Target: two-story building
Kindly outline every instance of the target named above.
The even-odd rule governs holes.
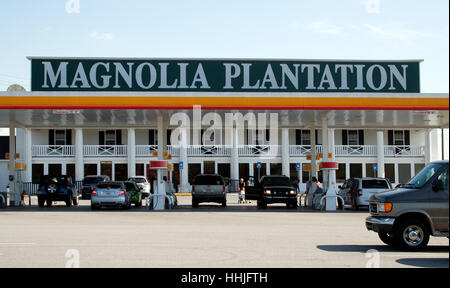
[[[24,164],[25,169],[19,172],[20,181],[38,183],[42,175],[68,174],[80,182],[85,175],[108,175],[116,181],[135,175],[153,176],[147,166],[152,159],[163,158],[174,164],[167,177],[182,191],[189,191],[191,179],[199,173],[217,173],[232,180],[272,174],[283,174],[299,180],[301,189],[312,174],[322,179],[322,172],[314,165],[329,160],[337,161],[336,181],[341,182],[351,177],[388,177],[392,183],[404,183],[428,163],[448,156],[448,135],[441,129],[449,127],[448,94],[420,93],[419,72],[419,61],[315,61],[311,60],[113,59],[44,58],[32,57],[32,92],[0,92],[1,126],[16,128],[16,152],[20,154],[16,161]],[[180,125],[172,119],[183,112],[190,121],[184,132],[187,140],[184,145],[172,144],[172,133],[180,130]],[[223,119],[239,114],[244,115],[244,124],[233,122],[229,128]],[[259,126],[262,122],[270,124],[271,114],[276,120],[276,125]],[[196,116],[200,124],[193,128]]]

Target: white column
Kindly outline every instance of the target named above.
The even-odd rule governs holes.
[[[84,169],[83,148],[83,130],[80,128],[76,128],[75,131],[75,180],[78,181],[82,181],[84,177]]]
[[[351,175],[350,168],[350,163],[346,162],[348,163],[345,163],[346,174],[346,178],[349,179],[351,177],[350,173]]]
[[[281,132],[282,132],[281,142],[282,146],[281,148],[282,174],[288,177],[290,177],[290,167],[289,162],[290,164],[289,151],[289,130],[286,128],[282,128]]]
[[[189,192],[188,173],[188,166],[187,147],[188,143],[187,142],[187,129],[185,128],[186,129],[181,129],[180,142],[181,142],[180,149],[180,160],[183,164],[183,168],[180,172],[180,191],[181,193],[185,193]]]
[[[385,178],[385,169],[384,144],[384,131],[377,131],[377,177]]]
[[[67,175],[67,163],[61,163],[61,175]]]
[[[16,141],[15,129],[15,125],[14,121],[10,121],[9,138],[9,176],[14,178],[13,180],[9,182],[10,202],[10,206],[19,206],[20,204],[20,192],[16,190],[16,184],[15,186],[17,175],[15,167]]]
[[[425,132],[425,165],[429,164],[431,162],[432,158],[432,154],[431,143],[432,143],[431,138],[431,129],[426,129]]]
[[[165,122],[164,121],[163,115],[158,115],[157,117],[158,143],[158,159],[160,160],[164,160],[164,151],[167,151],[167,146],[166,148],[167,142],[167,127]]]
[[[136,140],[135,129],[133,128],[128,128],[128,145],[127,149],[128,165],[128,177],[131,177],[136,175]]]
[[[316,147],[315,134],[315,130],[314,128],[310,130],[311,149],[311,178],[313,177],[317,177],[316,162]]]
[[[398,163],[394,163],[394,174],[395,178],[394,176],[395,183],[396,185],[399,184],[399,174]]]
[[[271,164],[268,160],[266,163],[266,175],[271,175],[271,170],[270,172]]]
[[[31,129],[27,128],[26,128],[24,132],[25,132],[25,147],[24,151],[25,155],[24,156],[26,168],[25,173],[25,177],[24,182],[32,182],[32,136]]]
[[[231,180],[239,180],[239,165],[238,146],[238,129],[236,128],[232,128],[232,142],[231,161],[231,171],[230,176],[231,174]]]
[[[325,162],[329,161],[328,157],[328,153],[331,152],[328,147],[330,146],[329,143],[328,139],[329,137],[328,132],[329,134],[327,118],[324,116],[322,119],[322,157],[323,155],[322,161]],[[327,191],[327,187],[329,186],[328,171],[326,170],[322,171],[323,175],[323,179],[324,191]]]
[[[249,164],[249,176],[252,176],[256,178],[257,176],[256,174],[255,176],[254,168],[254,164],[255,163],[251,162]]]
[[[112,181],[113,181],[117,180],[115,178],[115,162],[113,161],[112,160],[111,167]]]

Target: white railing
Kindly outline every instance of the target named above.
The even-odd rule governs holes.
[[[242,146],[238,146],[238,155],[241,156],[274,156],[281,155],[281,150],[279,145],[240,145]]]
[[[187,149],[187,155],[190,156],[231,156],[231,146],[221,145],[189,145]]]
[[[32,156],[35,157],[73,157],[75,154],[75,150],[74,145],[58,145],[60,146],[52,145],[33,145],[32,148]]]
[[[310,145],[289,145],[289,155],[292,156],[302,156],[311,155],[311,152],[312,150]],[[320,145],[316,145],[315,147],[316,153],[321,153],[322,151],[322,146]]]
[[[158,145],[136,145],[136,156],[147,157],[152,157],[154,152],[158,150]]]
[[[32,145],[32,157],[75,157],[75,145]],[[104,156],[123,157],[127,156],[127,145],[84,145],[83,150],[84,156],[89,157],[100,157]],[[224,157],[231,156],[232,147],[225,145],[189,145],[187,148],[187,155],[193,157],[211,156]],[[335,145],[335,157],[377,157],[377,145],[359,145],[355,146],[345,145]],[[384,145],[384,157],[423,157],[425,154],[425,146],[417,145]],[[265,156],[263,155],[277,156],[281,155],[281,145],[239,145],[238,150],[239,156]],[[289,155],[304,157],[311,154],[311,146],[301,145],[289,145]],[[152,157],[154,151],[157,151],[157,145],[136,145],[136,156],[143,157]],[[168,145],[167,148],[168,153],[176,157],[180,155],[180,147]],[[316,145],[316,153],[322,152],[322,145]]]
[[[168,154],[169,154],[173,156],[180,156],[180,146],[170,145],[168,145],[167,148]]]
[[[354,157],[352,156],[359,157],[376,157],[377,155],[377,146],[375,145],[335,145],[335,156],[338,157]]]
[[[425,154],[425,146],[415,145],[385,145],[384,150],[384,156],[387,157],[423,157]]]
[[[85,157],[99,157],[103,156],[110,157],[122,157],[127,156],[127,145],[85,145],[83,148],[83,152]]]

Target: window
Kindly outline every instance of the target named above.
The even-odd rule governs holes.
[[[49,130],[49,145],[63,146],[64,145],[72,145],[71,135],[71,131],[70,129],[68,130]]]
[[[399,130],[395,130],[397,131],[394,131],[394,145],[405,145],[405,135],[404,131]]]
[[[296,132],[296,145],[300,145],[309,146],[311,145],[311,135],[310,130],[303,130],[297,129]]]
[[[149,145],[156,145],[158,144],[157,140],[158,142],[158,134],[156,129],[152,129],[150,130],[149,131]]]
[[[348,145],[359,145],[358,138],[358,131],[356,130],[349,130],[348,133]]]
[[[116,131],[114,130],[107,130],[105,133],[105,145],[115,145],[116,143]]]
[[[66,143],[65,138],[66,140],[65,134],[66,136],[65,130],[55,130],[55,145],[65,145]]]
[[[405,146],[411,145],[410,144],[410,131],[408,130],[388,130],[388,145]]]
[[[437,179],[440,181],[442,181],[444,189],[448,194],[449,186],[449,170],[448,168],[440,174]]]
[[[99,145],[105,145],[109,146],[118,145],[122,145],[122,130],[108,130],[104,131],[99,131]]]
[[[342,130],[342,145],[348,145],[353,146],[364,145],[364,130]]]
[[[367,189],[390,189],[388,182],[385,180],[374,179],[372,180],[363,180],[362,183],[362,188]]]

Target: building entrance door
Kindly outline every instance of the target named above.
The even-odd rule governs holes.
[[[204,164],[204,174],[215,174],[215,161],[204,161],[203,166]]]
[[[110,179],[113,180],[112,173],[112,162],[101,162],[100,168],[101,170],[101,175],[104,175],[109,176]]]

